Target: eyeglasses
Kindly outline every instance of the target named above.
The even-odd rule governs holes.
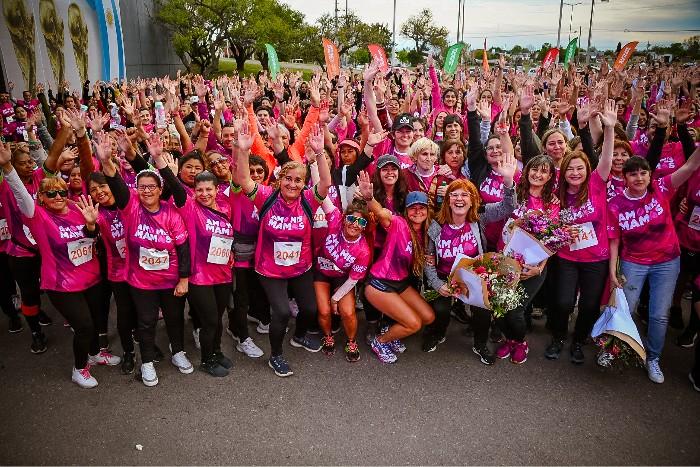
[[[250,172],[252,174],[264,174],[265,172],[263,168],[253,169],[251,167]]]
[[[487,146],[485,150],[487,151],[485,152],[493,152],[497,149],[500,149],[500,146]]]
[[[470,194],[468,193],[462,193],[452,192],[450,193],[449,194],[450,198],[455,199],[468,199],[470,198]]]
[[[222,157],[211,162],[210,164],[212,167],[220,164],[224,164],[228,162],[227,159]]]
[[[360,217],[352,215],[347,215],[345,218],[348,223],[351,224],[356,224],[361,228],[365,228],[367,224],[367,219]]]
[[[137,186],[137,191],[142,192],[151,192],[155,191],[158,187],[158,185],[154,184],[150,184],[152,185],[141,185]]]
[[[55,199],[58,194],[61,198],[66,198],[68,194],[68,190],[49,190],[43,192],[45,196],[51,199]]]

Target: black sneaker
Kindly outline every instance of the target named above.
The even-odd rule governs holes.
[[[495,358],[486,345],[482,345],[478,347],[476,346],[472,347],[472,351],[479,356],[481,363],[487,365],[493,365],[495,361]]]
[[[233,366],[233,362],[220,351],[216,352],[214,352],[213,357],[216,362],[223,367],[228,370],[229,370],[234,367]]]
[[[347,361],[352,363],[356,362],[360,360],[360,353],[356,341],[347,341],[344,349],[345,351]]]
[[[573,342],[570,347],[570,359],[572,363],[577,364],[584,364],[584,354],[582,348],[582,344],[578,342]]]
[[[209,359],[201,363],[199,367],[200,370],[211,375],[215,377],[224,377],[228,375],[229,371],[218,362],[215,355],[212,355]]]
[[[555,360],[559,359],[562,350],[564,345],[564,341],[560,339],[553,339],[549,345],[545,350],[544,357],[550,360]]]
[[[32,332],[32,343],[30,349],[32,353],[37,354],[46,352],[47,348],[47,340],[45,335],[41,332]]]
[[[697,333],[691,333],[684,331],[676,340],[676,344],[681,347],[686,348],[692,348],[694,345],[697,337]]]
[[[333,335],[322,336],[321,342],[322,348],[323,353],[328,356],[333,356],[335,352],[335,344]]]
[[[668,323],[671,328],[681,330],[679,329],[684,329],[684,324],[682,316],[682,309],[677,306],[671,306],[670,311],[669,319]]]
[[[271,356],[268,362],[268,364],[274,371],[276,375],[281,377],[285,377],[293,375],[293,373],[288,364],[286,360],[281,354],[277,356]]]
[[[22,331],[23,329],[22,321],[18,314],[14,315],[15,316],[10,317],[10,320],[8,329],[9,333],[18,333]]]
[[[133,373],[135,368],[135,356],[134,352],[125,352],[123,355],[121,365],[121,374],[127,375]]]
[[[41,326],[48,326],[53,324],[53,320],[42,310],[40,310],[38,315],[39,321],[38,321]]]
[[[440,337],[433,333],[427,333],[423,335],[422,352],[431,352],[435,351],[438,345],[439,344],[445,341],[444,337],[440,338]]]
[[[450,313],[452,318],[459,322],[459,323],[466,324],[470,323],[470,318],[467,314],[465,308],[463,304],[461,304],[452,307]]]
[[[156,345],[154,347],[155,351],[155,355],[153,361],[154,362],[156,363],[164,360],[165,358],[164,354],[163,353],[160,348]]]
[[[303,348],[308,351],[313,353],[317,352],[321,350],[321,345],[319,341],[315,336],[306,335],[302,337],[298,337],[294,336],[290,339],[290,345],[299,348]]]

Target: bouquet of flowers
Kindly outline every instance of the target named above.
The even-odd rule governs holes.
[[[503,252],[507,256],[515,258],[517,256],[521,263],[530,265],[537,264],[553,255],[560,249],[571,242],[571,236],[564,223],[557,219],[553,219],[541,211],[529,211],[521,217],[508,224],[506,228],[509,234],[509,238]]]
[[[645,350],[636,327],[632,319],[624,293],[621,288],[616,288],[613,293],[607,306],[595,324],[591,334],[599,350],[597,358],[597,364],[604,368],[641,366],[646,357]]]
[[[460,255],[455,261],[450,276],[450,282],[459,299],[466,303],[491,310],[496,318],[502,317],[509,311],[520,305],[525,300],[525,293],[519,282],[521,267],[516,260],[499,253],[486,253],[475,258]]]

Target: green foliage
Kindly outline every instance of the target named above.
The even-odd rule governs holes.
[[[430,9],[424,9],[416,15],[409,17],[400,28],[400,34],[414,41],[414,54],[410,57],[406,56],[408,62],[415,66],[423,60],[423,53],[432,52],[436,55],[443,55],[439,52],[443,52],[448,48],[447,37],[449,32],[447,28],[443,26],[438,26],[434,24],[432,13]]]
[[[364,23],[355,12],[349,11],[347,15],[339,16],[336,29],[335,17],[328,13],[321,16],[317,22],[317,35],[314,40],[314,44],[310,44],[315,62],[324,63],[323,51],[321,41],[323,37],[330,39],[335,43],[341,56],[356,49],[366,49],[369,44],[375,43],[380,45],[389,53],[391,46],[391,33],[386,25],[379,23]],[[357,59],[364,59],[363,53],[358,52]]]
[[[397,57],[399,61],[410,66],[414,67],[423,62],[425,58],[421,53],[414,50],[403,49],[397,52]]]

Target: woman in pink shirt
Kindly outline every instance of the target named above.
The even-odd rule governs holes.
[[[411,284],[411,276],[421,278],[423,273],[428,213],[428,198],[424,192],[410,192],[406,200],[406,218],[393,214],[375,199],[372,185],[366,173],[361,173],[359,180],[360,195],[367,201],[369,210],[377,217],[379,223],[388,233],[380,254],[370,269],[368,282],[365,288],[365,296],[374,307],[392,319],[394,323],[383,333],[374,337],[371,343],[372,349],[382,363],[394,363],[397,359],[396,353],[399,349],[398,341],[419,331],[425,325],[432,323],[435,318],[434,312]]]
[[[63,315],[74,330],[73,346],[74,362],[71,380],[83,388],[92,388],[98,385],[97,381],[90,373],[90,364],[117,365],[121,359],[105,351],[100,351],[96,326],[100,307],[101,287],[100,267],[94,248],[95,237],[97,233],[97,209],[90,200],[82,199],[80,205],[68,204],[66,183],[59,178],[51,177],[41,181],[39,188],[37,204],[10,163],[10,150],[2,145],[0,149],[0,161],[6,180],[13,192],[25,223],[31,231],[42,259],[41,264],[41,285],[58,311]]]
[[[674,226],[670,203],[677,189],[692,176],[697,178],[700,165],[700,147],[692,155],[684,165],[671,174],[652,181],[652,171],[648,161],[637,156],[630,158],[625,164],[623,169],[626,185],[624,192],[610,201],[608,207],[608,234],[610,245],[610,281],[616,287],[623,287],[630,310],[636,309],[643,283],[649,278],[650,291],[646,366],[649,379],[656,383],[663,383],[664,377],[659,362],[665,340],[666,331],[673,294],[680,267],[680,247]],[[615,273],[619,257],[621,271],[626,280],[623,285]]]
[[[255,268],[272,308],[270,330],[271,356],[268,363],[277,376],[284,377],[294,374],[283,355],[283,341],[289,317],[289,305],[288,286],[292,291],[299,307],[294,334],[290,341],[290,345],[318,353],[321,347],[319,341],[307,334],[307,329],[315,321],[317,312],[316,302],[313,292],[312,255],[312,231],[313,213],[325,198],[331,183],[330,169],[323,154],[323,133],[317,124],[311,132],[310,143],[317,157],[320,180],[312,189],[305,189],[306,166],[296,161],[287,162],[282,167],[278,176],[279,190],[259,184],[251,179],[248,164],[248,158],[253,139],[247,121],[238,121],[237,125],[238,133],[236,163],[234,179],[259,211],[260,226],[255,254]]]
[[[552,343],[548,358],[552,359],[556,352],[560,352],[568,333],[569,315],[573,312],[578,291],[578,311],[570,353],[571,362],[577,364],[584,363],[583,346],[599,314],[601,300],[607,280],[609,256],[607,236],[607,200],[606,184],[612,165],[616,118],[615,101],[609,100],[600,115],[604,128],[604,140],[597,168],[593,172],[587,156],[582,151],[575,151],[566,155],[562,161],[559,186],[560,216],[577,227],[577,234],[572,243],[559,250],[555,281],[553,307],[548,316],[549,329],[552,333]]]

